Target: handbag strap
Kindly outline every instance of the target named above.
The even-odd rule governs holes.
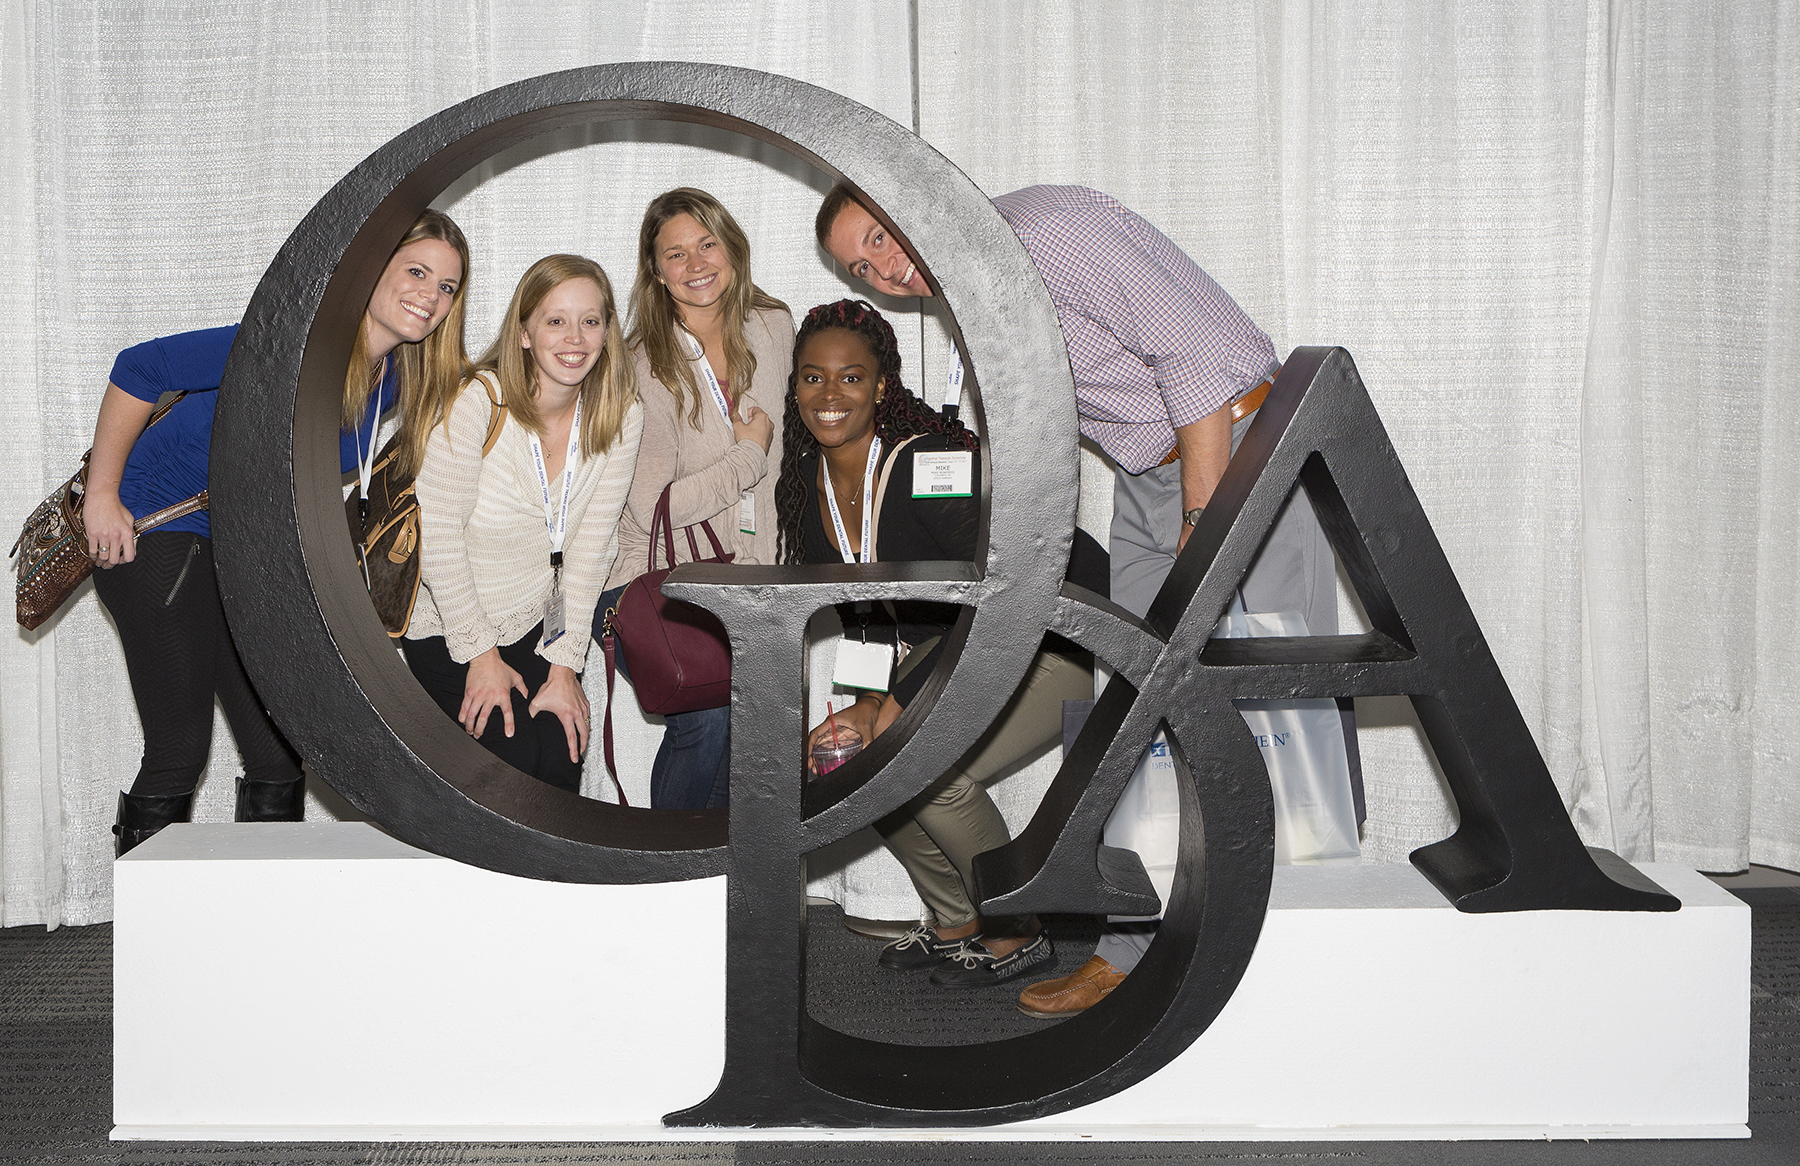
[[[656,570],[656,547],[659,533],[662,539],[668,563],[671,569],[676,565],[675,553],[670,516],[670,495],[672,482],[661,492],[656,506],[649,538],[647,570]]]
[[[171,410],[189,393],[185,389],[178,392],[167,401],[157,406],[150,415],[146,423],[146,428],[153,426],[166,417]]]
[[[203,490],[196,495],[170,506],[137,519],[133,523],[133,534],[140,534],[197,511],[207,509],[209,505],[209,491]]]
[[[730,562],[734,556],[725,551],[720,540],[710,525],[710,520],[702,520],[702,522],[683,528],[689,542],[693,562],[707,561]],[[703,559],[693,532],[696,525],[704,531],[710,543],[714,553],[711,559]]]
[[[616,639],[611,624],[612,611],[608,611],[604,619],[601,641],[606,670],[607,698],[603,722],[603,754],[606,767],[615,789],[621,806],[629,807],[629,803],[617,776],[617,766],[614,752],[612,711],[615,683],[616,655]]]
[[[482,450],[483,459],[487,456],[499,438],[509,408],[501,401],[494,383],[484,374],[477,374],[491,401],[490,419]]]
[[[671,482],[659,496],[649,536],[647,570],[657,570],[656,553],[657,543],[660,535],[669,568],[673,569],[677,564],[670,507]],[[708,520],[703,520],[699,523],[682,528],[691,548],[692,562],[711,561],[729,563],[735,558],[735,553],[728,553]],[[714,552],[711,559],[703,559],[693,529],[698,525],[704,532]]]

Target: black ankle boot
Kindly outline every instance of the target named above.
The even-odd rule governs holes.
[[[297,822],[303,820],[305,782],[304,775],[285,781],[271,781],[241,777],[237,778],[235,822]]]
[[[194,795],[144,796],[120,792],[117,821],[113,828],[116,839],[115,857],[121,856],[166,826],[175,823],[184,823],[190,821]]]

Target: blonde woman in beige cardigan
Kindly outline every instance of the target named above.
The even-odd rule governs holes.
[[[644,435],[627,505],[619,523],[619,551],[596,614],[597,626],[625,586],[649,568],[649,534],[660,495],[669,489],[671,524],[678,528],[707,521],[738,564],[772,564],[776,561],[774,492],[786,382],[791,368],[794,325],[786,306],[753,284],[747,238],[731,214],[711,194],[681,187],[652,200],[641,224],[630,339],[644,411]],[[653,808],[693,809],[725,805],[728,785],[729,707],[669,715],[650,778]],[[692,558],[685,538],[676,539],[677,561]]]
[[[522,277],[496,339],[428,439],[416,484],[421,520],[421,594],[402,647],[415,676],[445,712],[500,759],[551,785],[577,793],[592,715],[578,678],[587,657],[594,607],[617,546],[617,525],[634,469],[643,420],[609,281],[598,264],[577,255],[552,255],[538,261]],[[491,447],[485,447],[494,410],[491,397],[505,406]]]

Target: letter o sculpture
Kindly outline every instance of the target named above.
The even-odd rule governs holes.
[[[728,1125],[972,1125],[1044,1116],[1110,1095],[1164,1066],[1207,1027],[1237,985],[1261,927],[1272,858],[1272,811],[1260,759],[1232,710],[1172,688],[1105,749],[1117,785],[1160,719],[1227,726],[1189,745],[1209,751],[1205,779],[1183,782],[1182,858],[1160,938],[1142,967],[1099,1008],[1019,1038],[965,1047],[911,1047],[845,1036],[805,1016],[798,938],[805,857],[914,797],[987,729],[1019,682],[1063,603],[1062,629],[1083,639],[1060,597],[1078,497],[1074,386],[1055,311],[1021,244],[975,184],[916,136],[882,115],[826,90],[762,72],[685,62],[602,65],[541,76],[482,94],[419,123],[372,154],[326,194],[285,242],[255,292],[228,364],[213,437],[214,518],[224,604],[246,667],[283,732],[323,779],[394,834],[424,849],[495,871],[559,882],[634,883],[728,875],[727,1068],[714,1096],[668,1121]],[[867,196],[931,273],[952,314],[985,422],[987,533],[976,564],[681,569],[669,588],[718,613],[734,643],[732,844],[725,811],[659,812],[585,800],[535,781],[494,758],[455,726],[417,685],[375,617],[355,565],[342,515],[337,435],[341,385],[361,315],[387,258],[410,224],[453,180],[506,147],[572,124],[652,118],[716,126],[770,143],[845,179]],[[820,782],[800,781],[805,619],[826,604],[869,597],[931,599],[963,605],[945,659],[919,701],[862,756]],[[1091,864],[1097,836],[1071,846]]]

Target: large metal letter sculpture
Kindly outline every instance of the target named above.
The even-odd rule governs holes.
[[[215,520],[223,597],[248,669],[288,737],[333,786],[403,839],[503,873],[569,881],[644,882],[728,874],[727,1067],[713,1096],[670,1122],[757,1125],[937,1125],[990,1123],[1055,1113],[1112,1093],[1164,1066],[1207,1026],[1235,989],[1262,925],[1272,860],[1272,801],[1260,757],[1229,701],[1234,697],[1399,692],[1413,695],[1458,795],[1462,828],[1417,860],[1466,909],[1667,907],[1659,891],[1608,880],[1583,852],[1346,355],[1306,349],[1292,359],[1148,621],[1060,584],[1072,535],[1076,491],[1073,390],[1054,310],[1022,249],[975,185],[912,134],[850,100],[785,78],[709,65],[642,64],[577,69],[494,90],[428,119],[377,151],[327,194],[287,240],[257,290],[232,355],[215,431]],[[989,530],[979,563],[681,570],[668,589],[714,609],[730,631],[735,661],[729,846],[724,813],[629,810],[567,795],[509,769],[456,730],[414,684],[373,615],[354,569],[338,503],[336,438],[339,388],[360,313],[392,247],[426,204],[466,170],[512,144],[567,124],[649,117],[716,125],[773,143],[853,182],[903,230],[953,312],[987,427]],[[1090,1012],[1015,1040],[955,1048],[905,1047],[838,1034],[805,1015],[802,910],[806,856],[908,801],[987,729],[1050,628],[1095,649],[1119,672],[1029,829],[980,869],[989,906],[1143,914],[1158,905],[1136,856],[1098,847],[1100,826],[1152,732],[1169,727],[1182,773],[1182,859],[1160,937],[1125,986]],[[912,597],[963,603],[945,665],[893,730],[825,782],[801,782],[803,628],[812,611],[841,600]],[[1378,627],[1369,637],[1208,644],[1208,632],[1297,475],[1312,496]]]

